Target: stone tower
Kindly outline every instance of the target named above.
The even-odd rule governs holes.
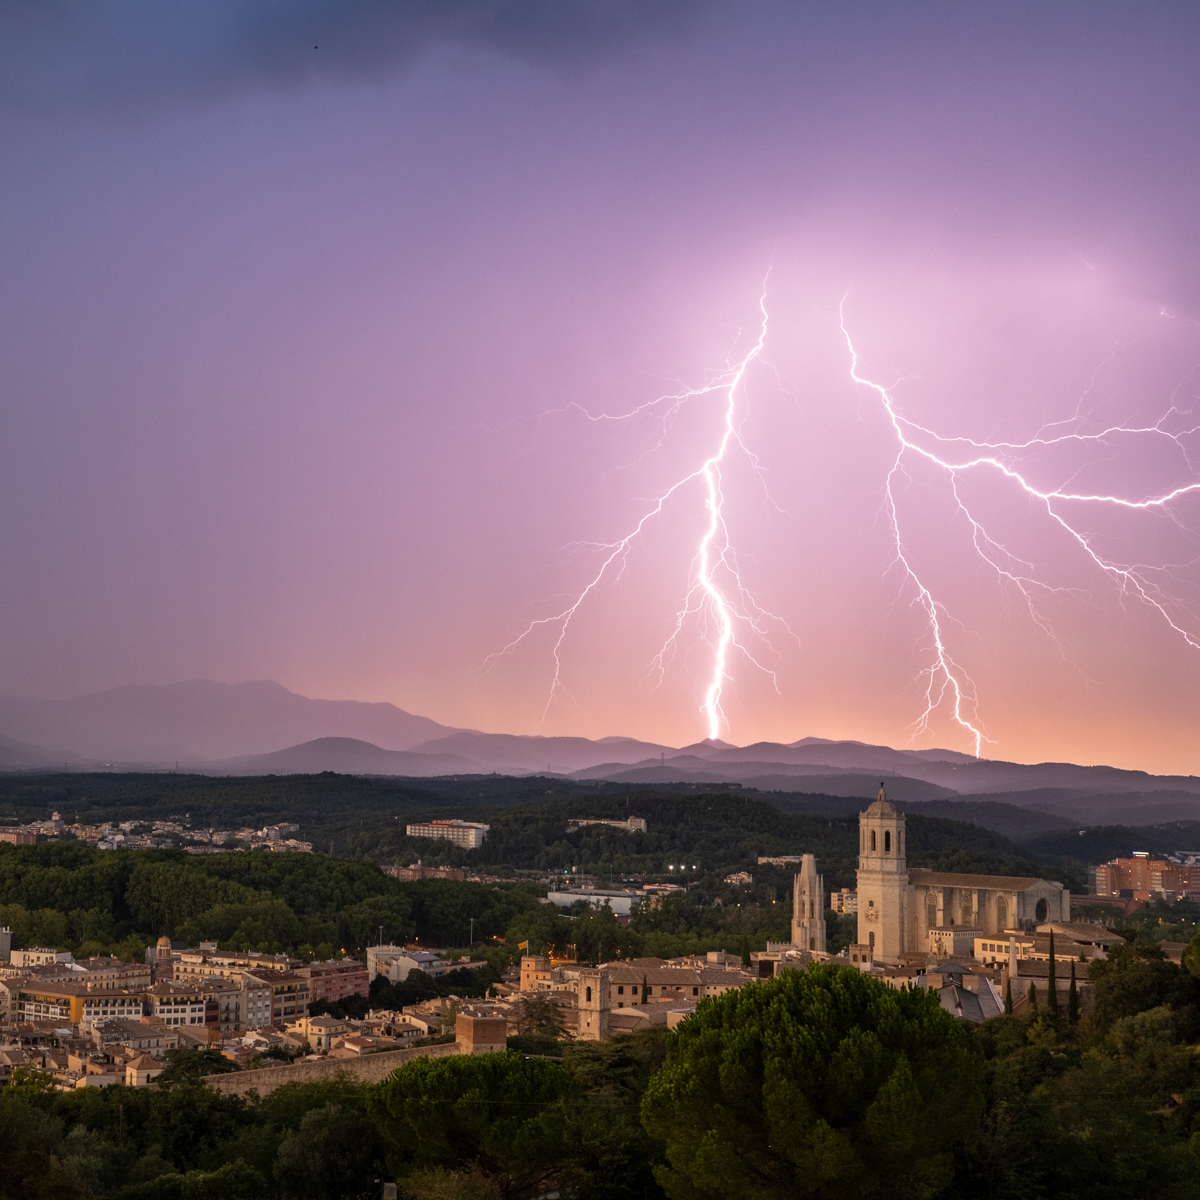
[[[173,978],[173,961],[170,940],[164,936],[158,939],[153,967],[153,975],[155,983]]]
[[[577,1002],[578,1016],[577,1039],[585,1041],[608,1041],[608,1027],[610,1003],[609,996],[609,976],[598,969],[581,969],[579,973]]]
[[[806,853],[802,858],[800,872],[794,876],[793,891],[793,913],[791,931],[791,943],[801,949],[819,952],[826,952],[826,935],[823,878],[817,874],[815,856]]]
[[[858,912],[858,943],[870,947],[873,960],[895,964],[908,945],[907,930],[908,877],[905,854],[905,819],[888,800],[882,783],[877,798],[860,817],[860,841],[857,876]]]

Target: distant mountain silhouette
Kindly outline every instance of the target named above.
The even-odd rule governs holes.
[[[403,750],[454,730],[386,703],[316,700],[292,693],[276,682],[258,681],[233,685],[197,680],[168,685],[130,685],[95,694],[61,700],[0,698],[0,728],[7,736],[71,752],[90,760],[165,764],[176,760],[188,764],[270,752],[283,747],[327,736],[361,738],[388,749]]]
[[[359,739],[336,737],[316,739],[272,753],[229,760],[213,765],[212,769],[231,774],[316,774],[327,771],[345,774],[400,776],[426,776],[474,773],[471,762],[454,755],[387,750]]]
[[[62,766],[66,762],[76,765],[79,761],[76,756],[60,753],[35,745],[0,735],[0,770],[21,770],[42,768],[52,765]]]
[[[600,738],[519,736],[450,728],[387,704],[308,699],[269,681],[227,685],[200,680],[164,686],[136,685],[66,700],[0,699],[0,771],[60,767],[66,759],[74,769],[180,764],[188,768],[247,774],[322,772],[420,777],[448,774],[550,774],[631,784],[739,784],[767,791],[805,793],[847,798],[873,796],[881,779],[899,802],[942,803],[969,797],[1032,809],[1065,821],[1138,823],[1200,819],[1200,779],[1189,776],[1153,776],[1143,772],[1065,763],[1020,764],[980,759],[948,749],[901,750],[855,741],[805,737],[789,743],[759,742],[742,747],[709,738],[680,749],[627,737]]]
[[[579,737],[546,737],[480,733],[475,731],[461,731],[411,747],[415,751],[427,754],[452,754],[470,760],[486,771],[529,773],[546,772],[566,774],[603,763],[633,763],[654,755],[674,756],[680,753],[673,748],[628,738],[610,737],[597,741]]]

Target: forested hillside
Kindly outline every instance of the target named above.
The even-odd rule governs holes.
[[[9,800],[51,796],[63,788],[88,814],[178,816],[206,812],[245,819],[326,822],[301,828],[302,836],[339,821],[348,826],[336,855],[246,852],[188,855],[183,849],[98,851],[76,842],[45,842],[35,847],[0,846],[0,922],[11,925],[18,945],[49,944],[87,953],[114,952],[133,958],[162,934],[191,943],[214,939],[227,948],[294,952],[306,956],[358,951],[380,937],[450,947],[489,941],[498,948],[529,939],[592,959],[639,952],[668,955],[703,949],[755,947],[787,937],[792,868],[758,863],[759,856],[814,853],[829,889],[855,885],[856,817],[788,813],[751,794],[649,790],[558,795],[540,781],[444,781],[449,796],[339,776],[244,780],[93,776],[7,782]],[[1065,877],[1051,866],[1026,859],[1012,842],[986,829],[946,819],[909,816],[909,849],[911,865],[965,871]],[[589,877],[602,884],[657,879],[688,885],[622,931],[610,915],[579,911],[566,918],[536,902],[555,875],[565,880]],[[484,847],[473,851],[405,835],[409,819],[446,809],[490,824]],[[418,860],[454,864],[507,880],[488,884],[442,881],[402,884],[383,874],[378,865]],[[594,825],[568,833],[570,817],[623,818],[630,813],[648,820],[645,834]],[[853,932],[831,921],[831,944],[844,945]],[[744,870],[754,876],[750,884],[727,885],[725,876]]]

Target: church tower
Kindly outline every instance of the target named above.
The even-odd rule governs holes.
[[[826,952],[826,935],[823,879],[816,871],[815,856],[806,853],[802,858],[800,873],[794,876],[793,891],[793,913],[791,931],[791,943],[803,950]]]
[[[585,968],[579,971],[577,1003],[578,1019],[577,1039],[583,1041],[607,1041],[609,1036],[610,990],[609,974],[605,971]]]
[[[858,940],[860,945],[869,947],[873,961],[895,964],[908,947],[907,923],[908,875],[905,854],[905,817],[889,802],[882,784],[877,798],[860,817],[860,841],[857,876],[858,916]]]

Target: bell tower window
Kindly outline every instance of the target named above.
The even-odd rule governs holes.
[[[870,848],[873,853],[876,849],[876,832],[872,829],[870,836]]]
[[[884,836],[884,852],[889,853],[891,849],[891,835],[890,831],[885,831]]]

